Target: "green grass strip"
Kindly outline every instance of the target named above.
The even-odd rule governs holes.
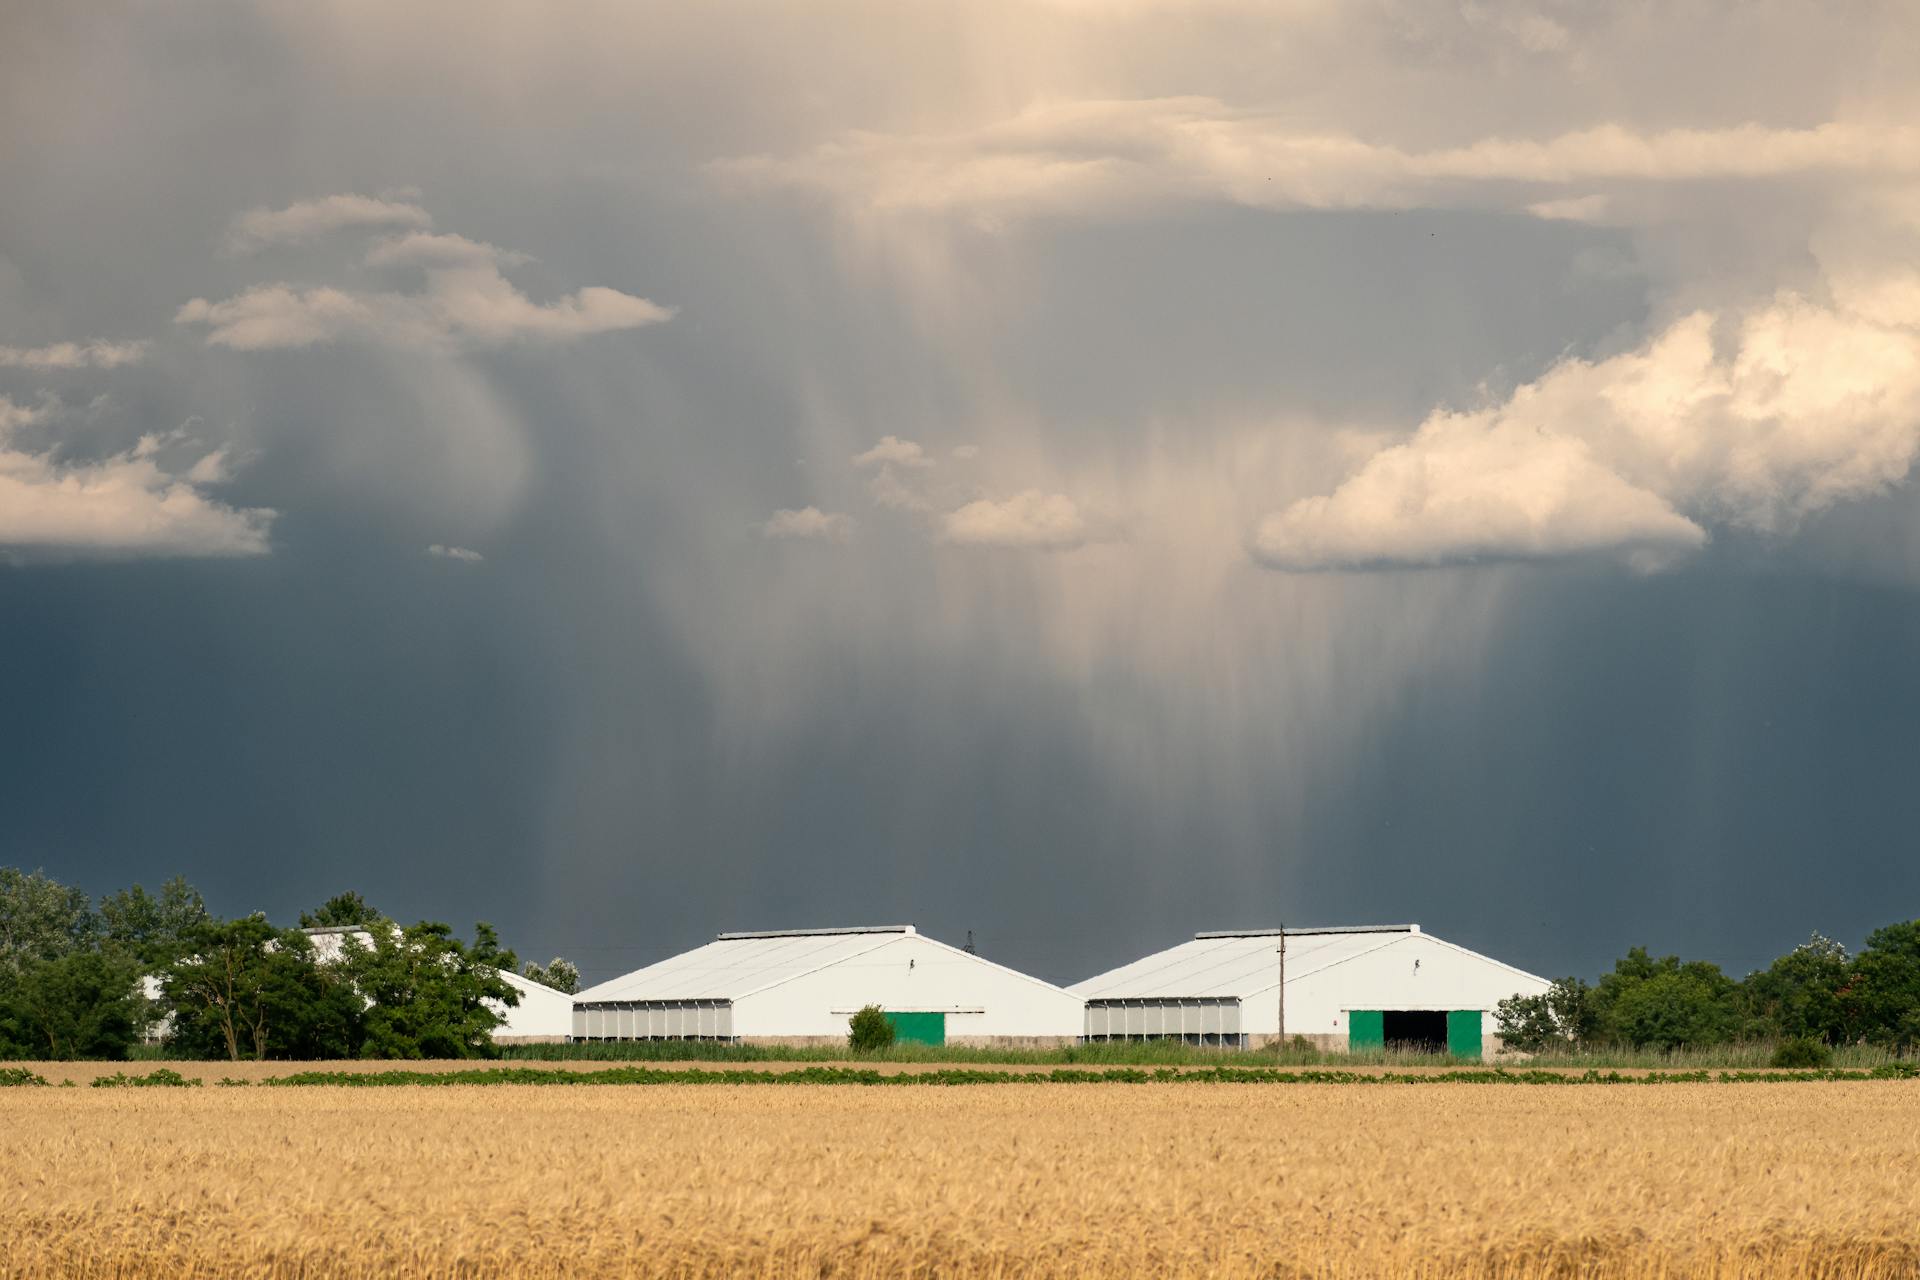
[[[1836,1068],[1796,1071],[1697,1071],[1632,1074],[1591,1070],[1576,1075],[1545,1070],[1465,1069],[1427,1073],[1220,1067],[1187,1070],[1128,1068],[1027,1071],[940,1070],[893,1074],[859,1067],[808,1067],[788,1072],[620,1067],[597,1071],[573,1071],[529,1067],[479,1068],[434,1072],[397,1070],[374,1072],[308,1071],[258,1081],[264,1087],[417,1087],[491,1085],[840,1085],[906,1087],[938,1087],[1009,1084],[1299,1084],[1382,1085],[1405,1084],[1573,1085],[1855,1081],[1920,1079],[1920,1064],[1896,1063],[1861,1070]]]
[[[1192,1045],[1176,1040],[1071,1043],[1044,1048],[897,1043],[884,1051],[857,1054],[844,1044],[797,1045],[673,1040],[501,1045],[495,1065],[542,1065],[556,1062],[646,1065],[702,1063],[716,1067],[769,1063],[846,1066],[908,1063],[951,1067],[1016,1066],[1036,1069],[1175,1066],[1350,1070],[1362,1066],[1407,1070],[1438,1065],[1464,1068],[1497,1065],[1415,1051],[1376,1049],[1329,1051],[1293,1045],[1247,1049]],[[1772,1060],[1781,1046],[1776,1042],[1754,1041],[1670,1051],[1620,1046],[1540,1054],[1505,1066],[1581,1070],[1647,1069],[1669,1071],[1786,1069]],[[1829,1066],[1862,1071],[1892,1061],[1920,1062],[1920,1052],[1903,1056],[1883,1046],[1847,1045],[1835,1047]]]

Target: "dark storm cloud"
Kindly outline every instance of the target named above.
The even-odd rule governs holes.
[[[181,482],[224,510],[273,512],[268,554],[218,561],[171,544],[132,561],[30,556],[0,572],[0,857],[103,889],[185,872],[219,909],[289,915],[347,886],[401,916],[493,920],[524,953],[573,955],[594,978],[733,928],[905,920],[1063,981],[1204,927],[1409,919],[1538,972],[1589,971],[1635,941],[1754,964],[1815,928],[1853,939],[1920,887],[1894,854],[1918,817],[1906,792],[1913,523],[1898,419],[1829,423],[1783,490],[1824,496],[1759,533],[1717,483],[1653,479],[1596,433],[1581,447],[1712,528],[1702,548],[1648,577],[1601,558],[1402,572],[1275,574],[1248,553],[1265,516],[1336,492],[1442,408],[1488,413],[1577,360],[1612,370],[1695,306],[1737,323],[1782,289],[1820,290],[1846,344],[1906,325],[1898,273],[1855,279],[1884,256],[1881,221],[1830,217],[1859,174],[1800,135],[1843,117],[1884,151],[1879,78],[1850,100],[1823,62],[1770,98],[1775,200],[1699,256],[1687,248],[1746,196],[1739,184],[1620,176],[1582,143],[1553,153],[1596,187],[1564,190],[1486,142],[1620,126],[1634,142],[1760,118],[1720,111],[1752,78],[1679,23],[1700,71],[1669,95],[1604,89],[1636,78],[1632,24],[1583,7],[1476,6],[1471,17],[1304,5],[1281,17],[1225,3],[1196,18],[1139,4],[1089,39],[1068,5],[633,12],[370,6],[326,13],[220,4],[80,18],[55,5],[9,15],[0,147],[0,347],[76,356],[0,361],[0,394],[39,413],[0,448],[83,467],[183,428],[231,474]],[[1275,195],[1165,123],[1161,99],[1203,90],[1200,133],[1274,148],[1276,120],[1367,144],[1326,188]],[[1740,55],[1864,41],[1782,5],[1757,16]],[[1407,177],[1405,156],[1458,155],[1441,179]],[[1887,365],[1800,366],[1895,386]],[[138,362],[92,360],[93,343],[142,343]],[[1877,468],[1833,481],[1832,457],[1851,451]],[[1895,182],[1873,184],[1874,208],[1905,208]]]

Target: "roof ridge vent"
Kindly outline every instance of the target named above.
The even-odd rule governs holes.
[[[725,932],[716,935],[716,941],[743,940],[894,933],[913,934],[917,932],[912,924],[900,925],[838,927],[763,931]]]
[[[1387,924],[1381,925],[1334,926],[1300,928],[1288,927],[1284,929],[1285,936],[1300,936],[1342,934],[1394,933],[1421,933],[1419,924]],[[1194,940],[1210,940],[1280,936],[1283,930],[1267,928],[1195,932]]]

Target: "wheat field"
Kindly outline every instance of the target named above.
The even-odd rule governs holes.
[[[0,1275],[11,1277],[835,1276],[1014,1277],[1871,1277],[1920,1276],[1920,1085],[1905,1082],[1631,1087],[1092,1085],[908,1089],[719,1086],[377,1089],[7,1090],[0,1094]]]

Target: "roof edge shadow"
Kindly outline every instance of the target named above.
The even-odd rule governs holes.
[[[1337,934],[1394,933],[1420,934],[1422,930],[1418,923],[1311,927],[1297,927],[1208,931],[1195,932],[1192,940],[1201,940],[1281,936],[1303,936]]]
[[[771,939],[789,937],[835,936],[873,934],[892,934],[915,935],[918,929],[912,924],[898,925],[858,926],[790,929],[763,931],[723,932],[715,935],[715,941]]]

